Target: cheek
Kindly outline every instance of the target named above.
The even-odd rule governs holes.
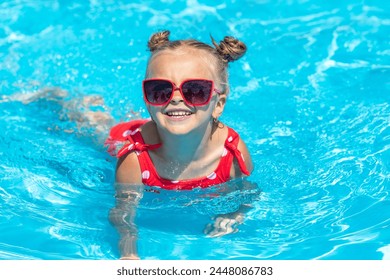
[[[216,102],[212,100],[211,101],[208,105],[198,109],[197,114],[201,116],[203,118],[209,118],[212,114],[214,111],[216,106]]]
[[[157,106],[150,106],[149,110],[148,108],[149,114],[152,120],[158,124],[162,124],[164,122],[165,116],[161,111],[161,108]]]
[[[147,104],[146,106],[149,113],[151,117],[157,116],[156,115],[159,111],[158,107],[149,105]]]

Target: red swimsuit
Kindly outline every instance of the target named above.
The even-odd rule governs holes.
[[[242,154],[237,148],[239,140],[239,135],[232,129],[228,127],[228,135],[224,145],[225,147],[221,156],[221,159],[215,171],[204,177],[193,179],[189,179],[177,181],[166,179],[159,176],[152,161],[148,152],[149,149],[156,149],[163,144],[157,144],[153,145],[145,144],[139,128],[149,120],[136,120],[125,123],[121,123],[113,127],[108,138],[104,144],[108,146],[108,153],[119,158],[130,152],[134,151],[137,155],[140,166],[142,177],[142,181],[144,185],[153,186],[157,186],[165,189],[176,190],[180,189],[187,190],[199,187],[203,188],[223,183],[230,180],[230,172],[234,157],[236,158],[242,173],[249,176],[249,172],[246,167]],[[129,141],[117,151],[117,146],[123,145],[125,141]]]

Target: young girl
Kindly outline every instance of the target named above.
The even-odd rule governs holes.
[[[254,168],[246,145],[235,131],[218,120],[223,112],[229,91],[227,67],[229,63],[240,58],[246,51],[246,45],[233,37],[226,37],[218,44],[212,39],[214,47],[195,40],[187,40],[169,41],[169,30],[153,34],[148,43],[151,54],[146,71],[146,77],[143,83],[143,94],[147,109],[150,115],[151,120],[138,120],[119,124],[112,128],[106,143],[109,147],[109,152],[119,158],[116,171],[117,197],[121,199],[111,213],[111,220],[117,227],[121,236],[120,246],[122,258],[137,258],[135,246],[136,234],[129,231],[134,215],[134,210],[124,206],[126,201],[139,199],[139,193],[143,190],[131,191],[124,186],[137,185],[157,186],[164,189],[177,190],[189,190],[195,188],[204,188],[226,182],[231,179],[249,175]],[[126,209],[126,217],[122,216]]]

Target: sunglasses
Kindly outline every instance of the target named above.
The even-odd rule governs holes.
[[[179,90],[183,98],[186,103],[192,106],[202,106],[207,104],[210,102],[213,91],[220,95],[222,92],[214,88],[214,84],[212,80],[198,79],[189,79],[182,82],[178,88],[172,81],[164,79],[147,79],[143,81],[143,89],[144,97],[147,103],[151,105],[158,106],[163,106],[167,104],[172,100],[175,90]]]

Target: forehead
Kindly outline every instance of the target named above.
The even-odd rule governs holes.
[[[205,78],[215,80],[219,79],[218,78],[215,65],[212,55],[203,50],[199,50],[190,48],[181,48],[173,50],[164,50],[159,52],[152,56],[149,62],[147,72],[147,77],[157,77],[173,79],[188,78]]]

